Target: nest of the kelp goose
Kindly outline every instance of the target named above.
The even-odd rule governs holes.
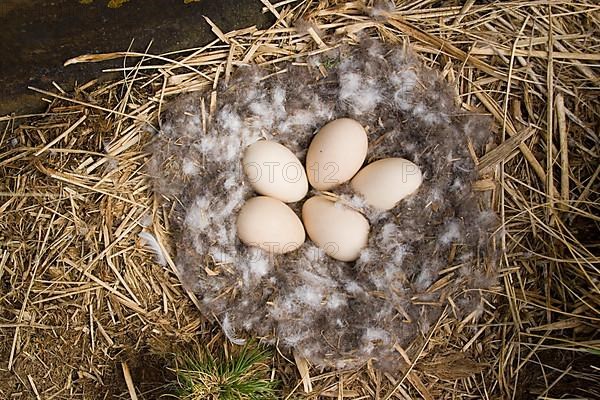
[[[490,271],[489,231],[495,219],[492,212],[480,209],[471,187],[475,174],[467,142],[478,148],[489,137],[488,120],[463,113],[455,105],[452,90],[433,72],[425,68],[407,50],[370,41],[355,47],[342,47],[308,58],[305,63],[291,63],[278,74],[255,67],[239,67],[228,82],[211,93],[189,95],[174,102],[162,113],[161,132],[152,148],[151,172],[157,193],[176,201],[177,261],[182,283],[199,295],[205,315],[218,319],[229,339],[237,343],[245,333],[274,341],[319,365],[345,369],[374,358],[382,369],[394,367],[401,361],[396,346],[406,347],[419,333],[426,333],[439,318],[450,295],[456,315],[473,312],[480,304],[477,289],[489,287],[495,278],[485,271]],[[367,128],[369,139],[367,162],[386,157],[403,157],[417,164],[423,172],[423,183],[417,192],[386,213],[367,208],[345,185],[333,192],[361,209],[372,224],[368,244],[356,262],[346,263],[327,257],[308,239],[298,250],[284,255],[271,256],[241,243],[236,236],[235,218],[244,201],[254,194],[240,167],[244,148],[262,138],[274,140],[290,148],[302,162],[313,134],[328,121],[342,117],[354,118]],[[440,274],[449,267],[455,272],[453,281],[445,281]],[[299,214],[301,202],[290,205]]]

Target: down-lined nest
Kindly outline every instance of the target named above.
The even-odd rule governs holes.
[[[489,137],[488,120],[458,111],[450,87],[403,49],[364,39],[358,48],[342,47],[307,58],[306,62],[288,64],[281,73],[269,76],[267,70],[251,67],[239,68],[229,83],[218,87],[218,106],[213,120],[206,120],[209,93],[193,95],[175,101],[163,115],[160,134],[153,146],[151,169],[158,193],[178,200],[176,223],[180,231],[177,247],[177,262],[182,282],[199,295],[204,313],[218,319],[229,339],[236,343],[242,331],[277,341],[318,365],[340,368],[354,367],[374,358],[383,369],[397,368],[400,358],[396,348],[407,346],[419,332],[426,334],[439,317],[450,292],[460,319],[480,306],[480,297],[469,290],[489,287],[494,279],[488,232],[494,221],[494,213],[481,210],[470,185],[476,176],[468,145],[477,147]],[[308,239],[297,251],[274,257],[259,249],[243,245],[236,235],[236,215],[244,201],[255,194],[240,169],[244,148],[262,138],[276,141],[290,148],[302,162],[314,132],[333,118],[352,117],[367,127],[370,145],[367,162],[388,157],[405,157],[420,166],[425,181],[417,192],[386,213],[371,209],[345,185],[333,191],[344,201],[361,210],[372,224],[368,244],[356,262],[346,263],[329,258]],[[451,265],[459,271],[453,280],[438,280],[439,272]],[[302,201],[290,205],[299,214]]]

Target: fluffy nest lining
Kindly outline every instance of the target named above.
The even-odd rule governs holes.
[[[230,340],[240,344],[242,331],[276,342],[319,366],[341,368],[356,367],[373,358],[381,369],[397,368],[401,358],[398,353],[421,333],[425,335],[440,316],[449,296],[458,318],[477,311],[480,301],[478,289],[490,287],[494,280],[490,267],[489,232],[495,221],[493,212],[481,210],[470,184],[477,178],[469,150],[480,146],[489,138],[489,120],[460,111],[455,105],[452,89],[432,71],[427,69],[407,50],[364,38],[358,47],[343,46],[291,63],[276,73],[256,67],[240,67],[228,81],[217,88],[218,105],[209,120],[210,93],[191,94],[174,101],[163,114],[160,123],[161,131],[153,145],[150,167],[157,194],[176,200],[177,264],[183,284],[199,296],[203,313],[217,319]],[[245,200],[255,195],[242,172],[240,161],[245,147],[263,138],[276,141],[290,148],[302,162],[313,134],[326,123],[341,116],[354,118],[367,128],[370,143],[367,162],[387,157],[405,157],[421,167],[425,180],[419,191],[386,213],[371,209],[345,186],[334,190],[339,199],[360,209],[372,223],[368,245],[356,262],[346,263],[327,257],[309,240],[295,252],[277,256],[243,245],[236,236],[235,217]],[[452,280],[439,277],[448,268],[458,272]],[[302,201],[290,205],[299,215]]]

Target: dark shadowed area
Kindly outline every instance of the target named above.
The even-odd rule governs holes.
[[[54,81],[66,90],[70,89],[75,82],[83,83],[98,76],[102,69],[118,66],[121,61],[63,66],[65,60],[82,54],[110,52],[126,50],[143,51],[152,43],[149,51],[154,54],[198,46],[208,42],[215,37],[203,16],[207,16],[224,31],[255,25],[263,27],[271,21],[271,15],[262,13],[263,4],[258,0],[203,0],[186,4],[181,0],[131,0],[118,8],[108,8],[106,0],[96,0],[91,4],[82,4],[77,0],[0,0],[0,115],[23,112],[40,111],[44,106],[39,95],[27,89],[28,85],[48,90]]]

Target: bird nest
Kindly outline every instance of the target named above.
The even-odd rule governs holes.
[[[385,45],[376,40],[363,39],[357,47],[341,46],[293,61],[276,71],[249,66],[238,68],[228,81],[220,83],[214,90],[187,95],[171,103],[162,113],[160,132],[152,146],[150,169],[157,193],[168,199],[176,199],[173,221],[177,232],[177,265],[183,285],[198,295],[203,313],[218,320],[228,338],[239,345],[245,332],[279,344],[318,365],[339,368],[355,367],[373,358],[382,369],[398,368],[401,352],[420,334],[426,335],[450,302],[459,319],[481,308],[480,290],[494,283],[494,265],[489,232],[495,223],[494,213],[482,208],[471,186],[477,175],[470,151],[481,147],[489,138],[488,119],[462,111],[454,104],[454,92],[435,72],[423,66],[411,52],[400,46]],[[370,208],[345,184],[333,190],[335,198],[360,210],[371,223],[368,244],[355,262],[347,263],[329,257],[309,240],[292,253],[273,255],[241,243],[236,234],[236,214],[247,199],[255,195],[240,166],[244,148],[261,139],[275,140],[289,148],[302,162],[314,133],[327,122],[340,117],[351,117],[367,128],[369,143],[367,162],[389,157],[404,157],[421,167],[424,182],[417,192],[387,212]],[[299,215],[302,201],[290,205]],[[454,270],[452,280],[444,274]]]

